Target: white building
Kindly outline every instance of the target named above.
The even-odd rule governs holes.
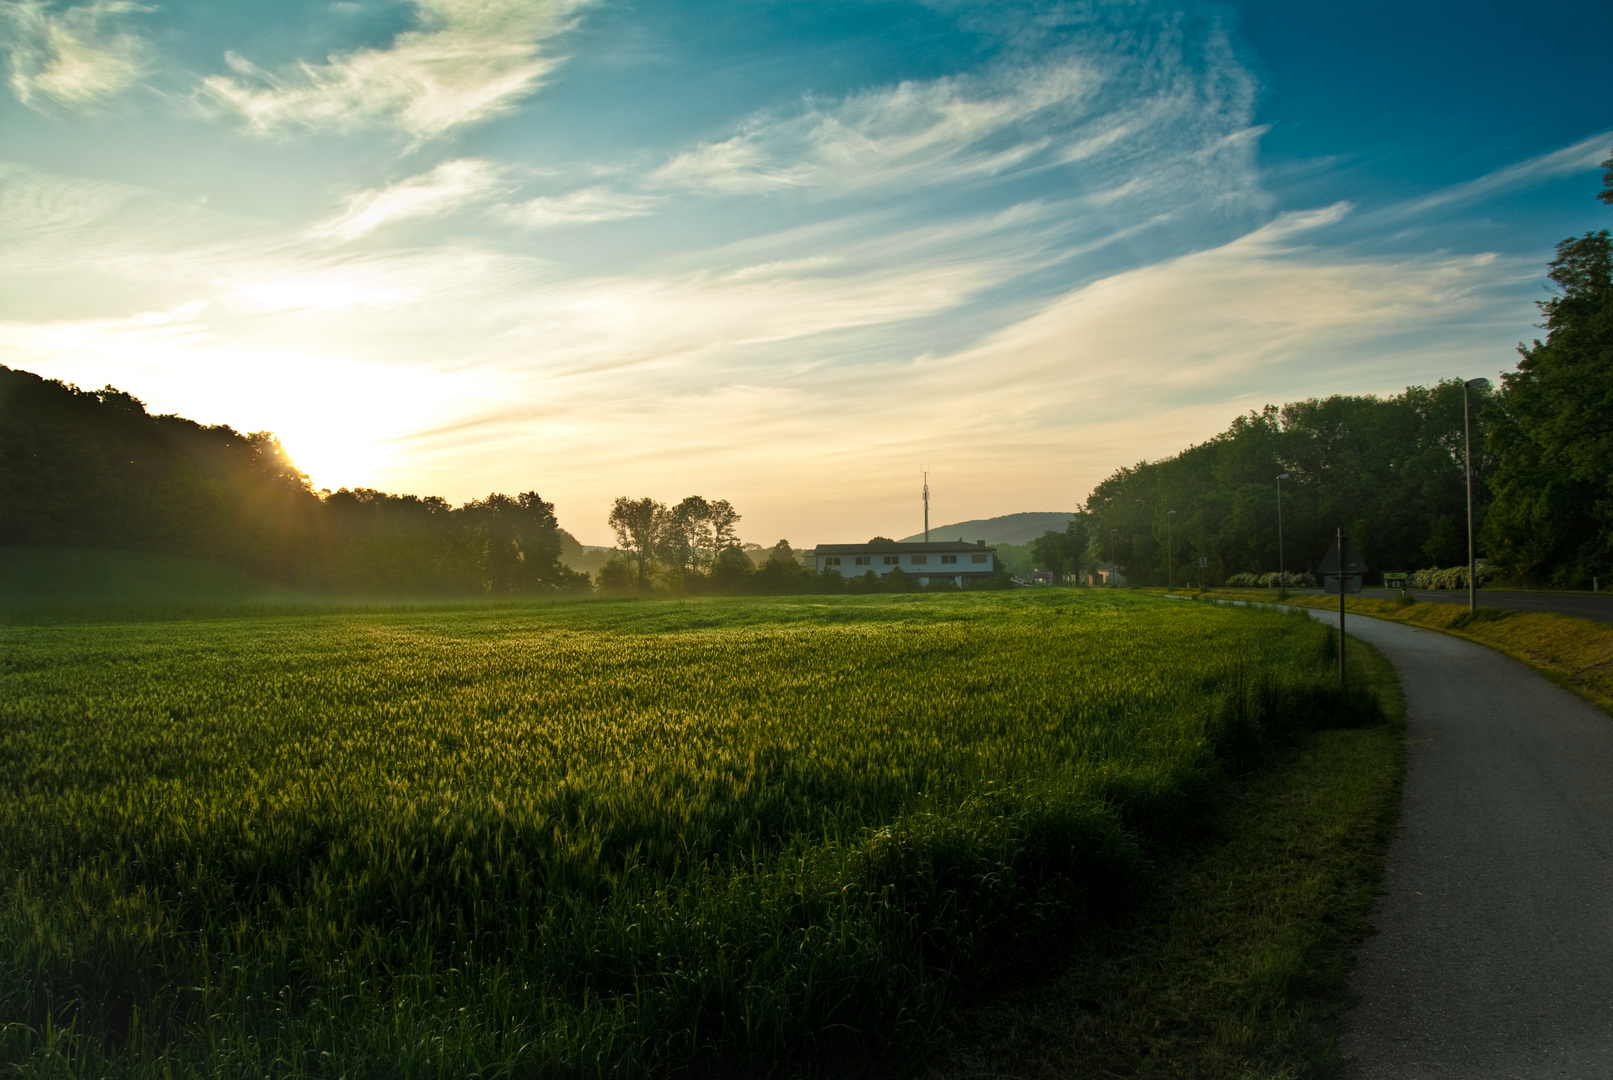
[[[870,571],[883,578],[899,567],[907,577],[917,578],[921,584],[927,584],[933,579],[949,578],[961,586],[973,581],[992,577],[996,573],[995,549],[980,543],[952,542],[818,545],[814,550],[814,565],[819,574],[833,569],[846,578],[861,577]]]

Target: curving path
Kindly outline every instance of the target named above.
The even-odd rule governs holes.
[[[1399,833],[1390,846],[1383,887],[1371,918],[1378,932],[1364,943],[1351,984],[1359,999],[1348,1018],[1343,1043],[1349,1076],[1369,1080],[1412,1078],[1613,1077],[1613,718],[1491,649],[1442,634],[1350,615],[1348,632],[1379,647],[1399,669],[1407,695],[1411,752]],[[1314,611],[1314,617],[1337,626],[1337,612]]]

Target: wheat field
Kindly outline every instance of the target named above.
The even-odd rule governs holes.
[[[1192,828],[1229,770],[1245,768],[1288,731],[1370,720],[1375,702],[1338,692],[1326,630],[1301,617],[1178,604],[1123,593],[1041,590],[999,594],[596,603],[521,608],[354,611],[0,628],[0,845],[7,871],[0,906],[0,1059],[28,1075],[393,1076],[605,1076],[810,1072],[852,1063],[912,1061],[933,1038],[943,1004],[974,986],[1010,975],[1053,941],[1145,888],[1152,845]]]

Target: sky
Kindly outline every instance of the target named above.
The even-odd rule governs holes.
[[[844,542],[919,530],[921,468],[929,469],[934,523],[1073,507],[1116,468],[1176,453],[1263,404],[1503,373],[1535,335],[1553,245],[1612,223],[1597,165],[1613,151],[1610,3],[1058,2],[379,0],[230,4],[212,0],[0,0],[7,83],[0,105],[0,363],[90,388],[114,384],[160,411],[277,435],[317,488],[370,487],[455,500],[536,489],[583,543],[610,543],[605,514],[616,495],[730,499],[746,541]]]

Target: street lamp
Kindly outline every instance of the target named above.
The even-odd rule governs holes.
[[[1283,538],[1281,504],[1281,482],[1285,479],[1290,479],[1289,474],[1285,472],[1276,476],[1277,496],[1279,555],[1279,587],[1286,589],[1286,578],[1283,549]]]
[[[1470,390],[1490,385],[1486,378],[1476,378],[1463,382],[1465,459],[1467,514],[1467,535],[1469,558],[1469,601],[1470,611],[1476,611],[1476,562],[1474,538],[1471,447]]]
[[[1170,509],[1167,513],[1167,550],[1168,580],[1167,591],[1173,590],[1173,555],[1171,526],[1173,517],[1177,512]]]

